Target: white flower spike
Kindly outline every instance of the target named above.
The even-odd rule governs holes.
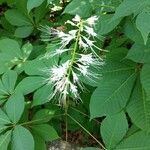
[[[59,39],[60,43],[57,43],[61,46],[54,51],[49,53],[50,57],[54,57],[57,55],[63,55],[64,51],[70,54],[66,62],[62,63],[60,61],[60,65],[56,66],[54,66],[48,70],[47,71],[49,78],[46,80],[47,84],[52,84],[54,91],[50,98],[51,99],[55,97],[58,99],[59,103],[63,105],[67,105],[67,99],[70,98],[74,100],[81,100],[80,95],[79,89],[84,90],[84,85],[80,78],[82,76],[93,82],[99,75],[98,75],[91,70],[91,66],[96,68],[96,69],[103,65],[104,64],[101,58],[94,50],[94,48],[98,50],[103,50],[94,44],[95,43],[94,39],[97,35],[94,30],[93,27],[98,19],[98,17],[94,16],[91,17],[85,20],[82,20],[79,15],[76,15],[72,20],[72,21],[69,20],[65,23],[67,23],[74,27],[76,29],[71,30],[67,33],[53,29],[53,34],[52,32],[53,39]]]

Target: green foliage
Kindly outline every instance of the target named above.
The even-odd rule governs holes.
[[[0,0],[0,97],[0,150],[47,150],[47,142],[55,140],[60,138],[64,138],[64,127],[68,127],[69,133],[83,131],[82,143],[88,147],[80,149],[87,150],[96,150],[99,148],[91,147],[88,135],[93,137],[102,149],[113,150],[150,150],[150,34],[150,0],[52,0]],[[78,57],[77,55],[81,53],[78,38],[76,43],[72,42],[67,43],[67,49],[72,49],[76,48],[77,52],[65,52],[61,55],[56,55],[53,57],[48,57],[55,52],[63,43],[66,46],[64,41],[59,41],[56,36],[55,28],[66,33],[71,30],[77,29],[82,31],[82,27],[79,22],[78,28],[67,23],[67,20],[70,20],[77,15],[81,16],[83,22],[93,15],[98,17],[96,24],[93,26],[96,36],[92,39],[95,46],[92,51],[95,55],[100,57],[104,63],[100,67],[90,66],[90,76],[84,76],[77,68],[77,64],[67,70],[68,74],[75,68],[82,82],[77,87],[79,97],[81,97],[82,103],[80,103],[80,99],[74,100],[73,93],[67,91],[68,99],[65,107],[60,108],[61,103],[56,104],[65,91],[59,95],[55,90],[56,84],[50,81],[51,72],[51,68],[62,65],[67,60],[73,56]],[[83,52],[89,54],[90,48]],[[73,74],[70,73],[70,77],[73,81]],[[99,139],[99,141],[94,138],[93,135]],[[72,88],[68,86],[67,90]],[[72,62],[76,63],[77,59]],[[90,29],[91,33],[94,30]],[[59,87],[60,91],[62,87]]]
[[[107,116],[103,121],[101,125],[101,134],[105,144],[106,144],[107,149],[112,149],[122,140],[126,133],[128,129],[128,125],[126,117],[124,113],[125,112],[121,112],[112,116]]]
[[[72,15],[76,15],[77,14],[82,17],[89,17],[90,16],[92,12],[92,8],[89,0],[75,0],[77,1],[74,0],[68,4],[63,13],[71,14]]]
[[[10,131],[6,132],[6,133],[1,135],[0,138],[0,148],[4,150],[7,150],[11,137],[11,131]]]
[[[32,0],[28,0],[27,5],[27,9],[29,13],[33,8],[40,6],[44,1],[45,0],[38,0],[40,1]]]
[[[124,140],[117,146],[116,150],[121,150],[132,149],[145,150],[143,149],[148,150],[150,148],[150,144],[149,141],[150,143],[149,139],[149,135],[141,131],[138,132],[132,135]]]
[[[30,132],[25,128],[21,126],[16,126],[12,134],[13,134],[12,137],[13,137],[12,146],[12,150],[20,150],[18,149],[26,150],[24,149],[34,150],[34,140]]]
[[[140,13],[137,17],[136,21],[136,25],[139,30],[141,33],[143,37],[145,45],[147,42],[148,36],[150,32],[149,22],[150,24],[150,22],[147,21],[150,21],[150,13],[146,12],[142,12],[144,13]]]

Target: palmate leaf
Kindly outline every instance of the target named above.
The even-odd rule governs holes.
[[[101,125],[101,134],[104,142],[108,150],[113,149],[122,139],[125,135],[128,129],[128,124],[127,119],[124,112],[121,112],[112,116],[107,116],[103,121]]]
[[[52,99],[50,99],[53,92],[53,87],[49,82],[48,84],[48,80],[51,74],[50,75],[50,70],[53,66],[57,64],[58,60],[58,57],[46,59],[44,57],[41,59],[38,58],[31,61],[28,61],[25,66],[25,70],[26,74],[30,75],[30,77],[28,77],[30,81],[29,80],[29,85],[33,83],[32,87],[31,86],[27,86],[29,88],[24,88],[26,87],[25,83],[26,83],[27,79],[26,77],[22,82],[24,82],[23,85],[21,82],[20,84],[18,89],[20,89],[24,90],[24,93],[28,93],[28,91],[24,89],[29,89],[30,91],[31,92],[37,89],[37,90],[34,94],[33,98],[33,102],[32,106],[35,106],[43,104],[48,102]],[[34,83],[33,82],[32,79],[37,79],[36,78],[42,78],[37,80],[37,84]],[[25,79],[26,81],[24,81]],[[36,88],[37,87],[39,88]]]
[[[3,125],[11,123],[9,118],[8,117],[2,110],[1,108],[0,110],[0,125]]]
[[[35,0],[28,0],[27,3],[27,9],[29,13],[32,9],[37,7],[41,5],[45,0],[37,0],[39,1]]]
[[[0,149],[3,150],[8,150],[8,146],[11,140],[11,132],[13,131],[8,131],[4,134],[0,135]]]
[[[35,145],[35,150],[47,150],[47,147],[44,139],[36,133],[32,131],[33,137],[34,137]]]
[[[149,51],[150,46],[149,44],[145,45],[142,43],[143,44],[139,44],[139,42],[136,42],[131,48],[128,53],[126,57],[126,58],[138,63],[150,63],[150,49]]]
[[[23,70],[23,67],[27,60],[27,59],[29,56],[31,52],[31,48],[25,51],[22,51],[18,42],[14,40],[6,38],[1,40],[0,41],[0,63],[4,64],[1,66],[0,64],[1,69],[0,67],[0,73],[4,73],[5,71],[14,67],[16,69],[18,67]],[[27,46],[27,45],[26,43],[23,47]],[[31,46],[29,47],[32,47],[32,45],[30,44]],[[28,44],[29,46],[29,43]]]
[[[0,133],[1,133],[9,127],[4,125],[5,124],[0,124]]]
[[[140,131],[136,133],[123,140],[115,149],[116,150],[149,150],[150,148],[150,135],[144,132]]]
[[[12,25],[19,26],[28,26],[32,25],[32,24],[29,19],[30,18],[28,18],[22,13],[16,9],[9,9],[11,10],[7,10],[5,13],[5,17]]]
[[[114,73],[112,69],[112,71],[107,77],[106,73],[105,76],[100,82],[98,87],[94,92],[91,98],[90,106],[91,118],[100,117],[106,115],[110,115],[118,112],[126,106],[126,102],[127,102],[130,96],[131,91],[136,77],[136,74],[133,72],[126,70],[128,71],[114,71]]]
[[[32,77],[27,77],[22,80],[17,86],[15,90],[18,92],[18,91],[24,94],[25,95],[26,95],[32,92],[41,87],[44,83],[44,78],[40,76],[30,76]]]
[[[114,21],[111,21],[111,18],[114,16],[109,14],[108,15],[104,14],[106,15],[101,16],[98,21],[96,25],[96,30],[99,36],[100,35],[104,35],[110,32],[120,23],[121,19],[121,18],[118,19]]]
[[[147,101],[148,100],[150,100],[150,77],[149,79],[150,71],[150,64],[144,64],[143,68],[142,66],[141,77],[140,75],[141,79],[141,82],[143,87],[146,92]]]
[[[32,106],[37,106],[43,104],[44,104],[50,101],[52,96],[53,90],[53,86],[51,84],[47,84],[45,85],[39,89],[35,92],[33,98],[33,102]]]
[[[17,123],[19,121],[24,110],[25,104],[23,95],[20,93],[14,93],[8,100],[6,103],[5,108],[6,111],[10,119],[13,123]]]
[[[50,121],[54,115],[55,111],[53,110],[46,109],[42,109],[37,112],[35,114],[32,119],[33,124],[40,124],[45,123]]]
[[[141,0],[143,1],[139,0],[124,0],[117,8],[113,18],[113,20],[115,19],[119,19],[117,18],[128,16],[134,13],[135,14],[139,13],[140,12],[150,4],[150,1],[148,0]]]
[[[7,39],[4,39],[0,40],[0,52],[2,52],[6,55],[5,58],[2,57],[2,59],[8,59],[9,60],[10,59],[14,59],[14,57],[21,56],[20,47],[18,42],[14,40],[6,38]]]
[[[32,127],[32,130],[36,133],[46,141],[52,141],[58,139],[59,137],[56,131],[53,127],[48,124],[41,124],[37,125],[33,125]]]
[[[12,70],[10,70],[6,71],[3,75],[1,80],[0,78],[0,100],[1,100],[0,102],[2,103],[7,100],[10,95],[14,93],[15,86],[17,78],[17,74],[16,72]]]
[[[21,126],[16,126],[14,130],[13,129],[12,142],[12,150],[34,150],[34,140],[32,134],[25,128]]]
[[[127,111],[132,121],[135,125],[143,130],[148,131],[146,132],[150,132],[150,101],[147,101],[146,99],[145,92],[142,88],[139,79],[136,84],[136,86],[132,94],[130,102],[127,107]]]
[[[124,32],[127,37],[133,41],[135,41],[137,43],[142,43],[143,45],[144,41],[143,38],[140,32],[137,28],[133,19],[131,18],[130,18],[127,20],[126,21],[124,29]]]
[[[1,100],[6,98],[6,95],[10,95],[9,94],[5,88],[1,80],[0,81],[0,98]]]
[[[12,94],[14,91],[15,86],[17,78],[17,73],[16,72],[12,70],[9,70],[5,73],[4,74],[2,77],[2,82],[5,89],[5,91],[6,91],[10,94]]]
[[[150,33],[150,25],[149,27],[150,21],[150,13],[146,12],[144,12],[140,13],[137,17],[136,21],[136,25],[138,29],[141,33],[144,40],[144,44],[146,45],[149,33]]]
[[[84,17],[88,17],[91,16],[92,12],[92,8],[91,4],[89,0],[81,0],[83,1],[79,0],[72,0],[66,7],[63,13],[71,14],[72,15],[77,15],[75,14],[81,15],[79,16],[86,18]]]
[[[32,32],[34,28],[32,27],[34,26],[20,26],[22,27],[18,27],[15,31],[14,35],[17,37],[21,38],[25,38],[29,36]]]

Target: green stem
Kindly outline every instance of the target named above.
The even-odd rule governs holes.
[[[79,110],[73,107],[70,107],[71,109],[89,118],[90,118],[90,116],[86,114],[83,112],[82,112]],[[94,119],[92,120],[94,121],[99,124],[101,123],[97,120],[95,119]]]
[[[21,123],[18,125],[24,126],[22,125],[27,125],[35,123],[40,121],[44,121],[45,119],[46,118],[42,119],[39,119],[35,120],[31,121],[33,120],[26,122]],[[55,117],[59,117],[64,115],[65,114],[60,114],[58,115],[54,115],[53,118]]]
[[[67,117],[68,111],[68,105],[69,107],[68,101],[66,101],[65,110],[65,135],[66,137],[65,138],[67,143],[68,139],[68,115]]]
[[[78,48],[78,43],[81,35],[81,31],[83,27],[83,24],[82,19],[79,24],[79,29],[78,29],[75,43],[73,50],[71,55],[72,55],[69,65],[67,71],[67,77],[66,77],[68,80],[69,82],[70,78],[72,72],[73,64],[76,58],[76,52]],[[68,105],[66,101],[67,101],[65,98],[65,103],[64,104],[65,108],[68,107],[69,103]],[[68,87],[69,89],[68,84],[66,88],[68,89]],[[68,106],[65,106],[66,105]]]
[[[105,150],[107,150],[100,141],[95,138],[86,128],[81,125],[78,121],[68,114],[67,113],[68,117],[69,117],[76,123],[88,134],[98,143],[101,147],[102,148]]]
[[[76,52],[78,48],[78,43],[81,35],[81,31],[83,26],[83,22],[81,21],[79,24],[79,30],[78,30],[75,44],[74,49],[73,47],[72,57],[69,65],[67,77],[70,78],[71,73],[73,64],[76,57]]]
[[[76,40],[75,45],[73,49],[71,60],[69,66],[67,70],[67,77],[69,81],[70,79],[70,78],[72,70],[73,64],[76,58],[76,52],[78,48],[78,44],[81,34],[81,30],[83,25],[81,20],[81,22],[79,24],[79,31],[78,29]],[[65,130],[66,134],[66,143],[68,139],[68,113],[69,101],[68,99],[68,102],[66,98],[65,111],[65,124],[66,130],[65,128],[66,132]]]

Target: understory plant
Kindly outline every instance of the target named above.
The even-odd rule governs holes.
[[[84,150],[95,150],[99,149],[108,150],[150,150],[150,80],[149,76],[150,72],[150,40],[149,36],[150,30],[150,0],[44,0],[0,0],[0,107],[0,150],[47,150],[48,143],[59,140],[65,141],[74,144]]]

